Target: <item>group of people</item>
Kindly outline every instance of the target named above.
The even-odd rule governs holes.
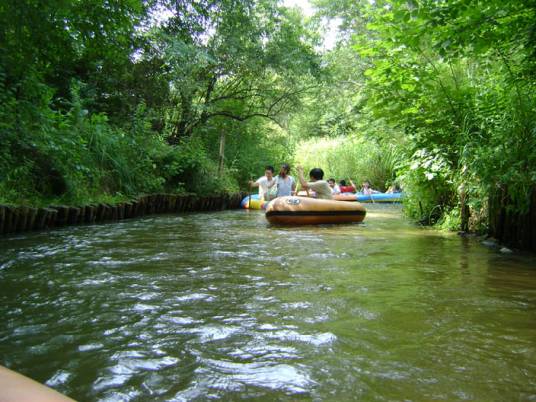
[[[271,166],[266,166],[265,171],[265,175],[254,181],[249,181],[250,187],[259,187],[259,197],[265,201],[269,201],[275,198],[285,196],[296,195],[296,190],[297,182],[290,174],[290,168],[289,164],[285,163],[281,165],[278,176],[274,176],[276,170]],[[332,199],[333,195],[345,193],[353,193],[357,192],[357,188],[350,178],[348,184],[342,179],[338,185],[333,177],[328,180],[324,180],[324,171],[320,168],[314,168],[309,171],[309,182],[305,179],[302,166],[297,166],[298,180],[302,189],[308,193],[313,192],[315,197],[321,199]],[[367,180],[362,183],[361,193],[367,195],[378,193],[380,192],[371,188],[370,182]],[[392,192],[397,192],[391,185]]]
[[[285,196],[295,195],[297,183],[295,179],[290,174],[290,167],[288,163],[282,164],[278,175],[274,177],[275,169],[271,166],[266,166],[265,171],[265,175],[255,181],[249,181],[250,187],[259,187],[259,195],[262,200],[268,201],[275,198]],[[297,166],[298,179],[302,189],[307,192],[314,191],[316,198],[325,199],[332,199],[332,191],[327,181],[323,180],[324,172],[319,168],[312,169],[309,173],[310,181],[305,180],[302,166]]]
[[[268,201],[277,197],[295,195],[296,183],[293,177],[289,175],[290,171],[290,166],[286,163],[282,164],[278,175],[274,176],[275,171],[273,166],[265,166],[265,175],[254,181],[249,180],[249,187],[259,187],[259,197],[263,200]]]
[[[333,194],[352,193],[357,193],[357,188],[353,181],[349,178],[349,186],[345,180],[340,180],[338,186],[334,178],[329,178],[328,183]],[[362,184],[362,188],[358,191],[362,194],[367,195],[379,193],[379,191],[372,189],[370,182],[366,180]]]

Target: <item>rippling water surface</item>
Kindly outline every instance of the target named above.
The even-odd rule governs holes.
[[[116,401],[237,399],[274,400],[450,400],[536,400],[536,260],[533,256],[503,255],[470,239],[418,228],[403,220],[399,208],[372,204],[364,224],[292,228],[269,228],[261,212],[235,211],[155,217],[112,224],[90,226],[0,238],[0,363],[80,400]]]

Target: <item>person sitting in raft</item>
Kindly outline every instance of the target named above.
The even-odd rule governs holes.
[[[298,173],[298,177],[301,185],[304,190],[313,190],[316,194],[316,198],[321,199],[326,199],[331,200],[332,196],[331,189],[327,181],[323,180],[324,173],[322,169],[318,168],[313,168],[309,173],[310,178],[310,182],[306,181],[303,174],[303,167],[299,166],[297,167]]]
[[[259,187],[259,197],[261,200],[270,201],[271,197],[270,196],[271,189],[276,185],[276,180],[273,175],[274,173],[274,168],[271,166],[265,166],[265,175],[260,178],[254,182],[250,180],[248,185],[251,187]]]
[[[330,178],[329,180],[328,178],[328,183],[331,189],[333,195],[342,193],[341,192],[339,187],[336,183],[335,179],[334,178]]]
[[[357,188],[351,179],[349,179],[350,185],[348,186],[345,180],[340,180],[340,184],[339,189],[340,187],[340,193],[355,193],[357,190]]]
[[[367,180],[365,180],[362,185],[362,187],[361,191],[364,195],[368,195],[380,193],[379,191],[375,190],[370,187],[370,182]]]
[[[294,195],[296,188],[296,183],[293,177],[289,175],[290,171],[290,167],[288,163],[283,163],[280,170],[279,174],[276,178],[276,182],[277,190],[276,197],[278,197]]]
[[[401,188],[399,184],[395,182],[391,185],[390,185],[386,191],[386,193],[392,194],[395,193],[400,193],[402,192]]]

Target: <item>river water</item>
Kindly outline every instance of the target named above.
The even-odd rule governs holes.
[[[331,401],[536,400],[536,260],[534,256],[504,255],[483,246],[475,240],[416,227],[403,219],[399,207],[371,204],[364,224],[290,228],[269,227],[260,211],[233,211],[153,217],[110,224],[67,228],[55,231],[14,236],[0,239],[0,363],[71,396],[84,401],[180,401],[222,399]]]

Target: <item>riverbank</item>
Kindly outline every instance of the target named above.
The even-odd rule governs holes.
[[[245,193],[224,194],[209,196],[165,194],[161,193],[141,196],[131,200],[114,204],[101,203],[78,206],[55,205],[39,208],[23,206],[0,205],[0,235],[4,234],[37,230],[43,230],[72,225],[89,224],[115,221],[149,215],[167,213],[213,211],[239,208]]]

